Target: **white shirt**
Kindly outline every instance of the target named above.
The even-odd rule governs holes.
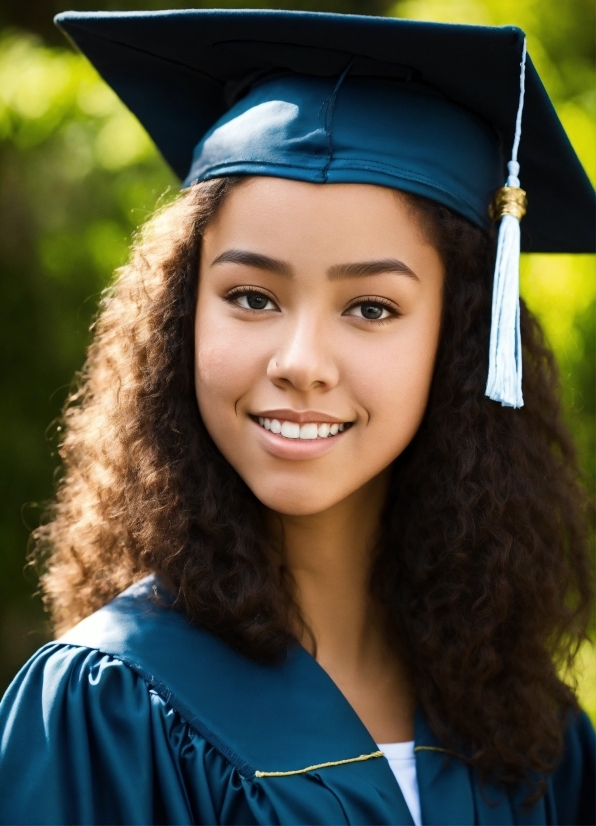
[[[415,826],[421,826],[421,814],[414,753],[414,741],[396,743],[378,744],[378,748],[384,753],[399,785],[406,803],[412,816]]]

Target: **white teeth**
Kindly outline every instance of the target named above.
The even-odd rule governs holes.
[[[287,438],[296,439],[300,437],[300,425],[297,423],[288,421],[284,421],[281,426],[281,435]]]
[[[287,421],[280,421],[276,419],[271,419],[263,417],[256,417],[260,425],[265,429],[289,439],[316,440],[318,438],[326,438],[330,436],[334,436],[339,432],[343,432],[350,423],[332,423],[334,424],[310,422],[301,425],[295,422]]]
[[[299,431],[300,439],[305,440],[312,440],[317,438],[318,432],[318,427],[316,423],[308,423],[301,426]]]

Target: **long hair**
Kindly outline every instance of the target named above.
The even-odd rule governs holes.
[[[555,364],[536,322],[522,303],[525,408],[505,410],[485,397],[494,239],[445,207],[419,197],[405,196],[422,228],[441,254],[446,271],[442,332],[428,406],[419,431],[394,466],[371,589],[388,610],[419,699],[434,730],[446,745],[464,750],[483,775],[512,784],[552,770],[561,751],[565,715],[577,706],[573,691],[559,678],[557,668],[570,664],[585,633],[592,590],[582,493],[572,443],[560,417]],[[194,386],[194,322],[201,238],[207,224],[239,179],[225,178],[195,185],[155,216],[138,236],[130,259],[102,300],[84,370],[64,410],[63,471],[56,499],[33,538],[36,558],[46,561],[41,587],[58,632],[74,624],[147,572],[157,572],[176,590],[178,605],[192,619],[250,657],[271,663],[295,643],[288,618],[296,609],[289,581],[272,565],[260,503],[214,445],[199,415]]]

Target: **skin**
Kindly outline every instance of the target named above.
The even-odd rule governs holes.
[[[392,463],[410,442],[420,424],[426,406],[440,334],[444,269],[436,249],[429,243],[407,201],[395,191],[371,185],[349,184],[320,185],[255,176],[233,190],[206,230],[202,247],[196,319],[195,381],[200,412],[213,441],[266,508],[272,538],[283,536],[283,556],[295,580],[298,604],[310,634],[296,628],[299,637],[339,687],[378,743],[412,740],[414,696],[381,609],[372,600],[368,587],[372,556]],[[342,434],[312,441],[290,440],[264,430],[255,419],[281,409],[290,420],[352,423]]]

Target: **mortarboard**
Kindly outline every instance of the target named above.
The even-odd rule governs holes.
[[[526,50],[524,33],[516,27],[485,27],[323,13],[213,9],[118,13],[61,13],[56,21],[145,127],[166,160],[187,186],[197,181],[230,174],[269,175],[320,183],[357,182],[388,186],[432,198],[485,228],[496,190],[496,217],[500,219],[487,394],[507,405],[521,407],[521,348],[519,338],[519,248],[536,252],[593,252],[596,238],[595,202],[593,189],[569,141]],[[518,177],[520,166],[530,206],[521,237],[519,222],[526,206]]]

